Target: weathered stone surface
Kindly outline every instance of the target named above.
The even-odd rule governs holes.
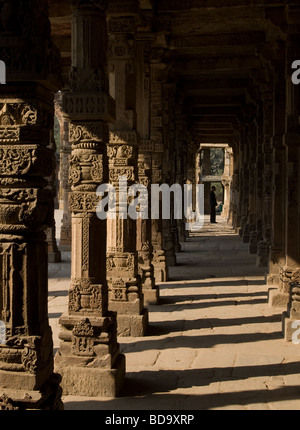
[[[59,336],[61,343],[55,358],[55,367],[63,376],[62,385],[64,392],[71,394],[78,393],[94,396],[100,395],[112,397],[118,395],[124,382],[125,370],[125,357],[121,354],[117,340],[117,329],[116,314],[108,311],[108,287],[106,277],[106,222],[97,217],[97,206],[100,200],[96,193],[97,187],[108,180],[107,146],[109,137],[107,121],[113,120],[115,104],[108,92],[108,82],[106,65],[107,45],[106,12],[103,3],[91,3],[87,0],[82,2],[73,2],[72,15],[73,60],[68,89],[64,91],[62,98],[63,115],[69,122],[69,141],[72,149],[69,160],[69,183],[71,187],[69,194],[69,208],[72,215],[72,259],[71,282],[69,293],[68,311],[60,318],[61,330]],[[94,58],[96,51],[104,51]]]

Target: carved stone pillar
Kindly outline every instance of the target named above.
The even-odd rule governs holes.
[[[269,269],[267,279],[267,284],[270,286],[269,291],[269,305],[286,310],[289,298],[289,281],[283,283],[284,275],[282,270],[285,265],[285,253],[284,249],[285,239],[285,180],[286,174],[285,149],[283,145],[283,136],[273,136],[273,166],[274,170],[273,187],[273,232],[270,253]]]
[[[54,95],[60,84],[57,79],[60,60],[58,52],[51,42],[49,22],[47,12],[47,2],[42,0],[30,0],[26,2],[12,2],[9,7],[1,10],[0,39],[0,58],[5,58],[7,70],[7,85],[0,85],[1,98],[0,103],[0,313],[1,325],[5,330],[5,339],[1,338],[0,347],[0,409],[62,409],[60,381],[60,376],[53,374],[53,354],[52,333],[49,325],[47,308],[48,298],[47,244],[44,230],[52,225],[54,204],[53,195],[46,179],[51,176],[54,166],[54,154],[49,144],[54,121],[54,111],[53,107]]]
[[[241,198],[243,215],[242,220],[242,235],[243,243],[249,243],[250,247],[252,246],[251,239],[253,240],[253,233],[255,230],[254,200],[254,191],[253,164],[253,154],[256,141],[256,137],[255,135],[256,127],[253,118],[255,118],[257,108],[254,104],[248,106],[248,116],[245,131],[243,154],[243,160],[242,183],[243,185]]]
[[[139,28],[136,45],[137,63],[137,90],[136,95],[137,117],[137,131],[141,137],[141,141],[138,150],[138,183],[147,187],[148,193],[148,212],[146,218],[140,217],[137,221],[137,240],[138,262],[138,268],[141,279],[145,305],[153,305],[158,303],[159,299],[159,287],[155,285],[154,268],[152,263],[153,257],[153,252],[151,228],[151,193],[152,171],[152,153],[154,144],[150,139],[150,61],[151,43],[153,36],[150,28],[146,27]]]
[[[51,227],[47,231],[48,255],[48,263],[56,263],[61,262],[61,253],[57,247],[56,234],[55,208],[53,207]],[[56,157],[54,167],[52,174],[48,179],[48,188],[52,193],[54,201],[57,194],[57,189],[56,185],[57,171],[56,166],[57,168]],[[56,145],[54,141],[54,137],[51,135],[51,142],[50,147],[55,154],[56,151]]]
[[[165,66],[160,63],[160,53],[155,51],[152,52],[151,77],[151,83],[150,122],[151,126],[150,131],[150,139],[154,142],[152,158],[152,184],[163,184],[163,157],[164,153],[162,119],[163,112],[162,95],[162,90],[163,74]],[[153,255],[154,275],[157,282],[165,282],[169,280],[168,266],[166,258],[166,252],[164,248],[162,218],[152,220],[152,235]]]
[[[239,178],[240,190],[238,204],[240,208],[239,211],[240,212],[241,226],[239,233],[242,238],[243,243],[249,243],[251,230],[253,232],[254,226],[249,224],[248,215],[249,217],[249,171],[248,167],[249,159],[249,143],[245,132],[243,136],[242,135],[241,144],[242,150],[240,151],[239,158]]]
[[[153,257],[153,251],[151,231],[151,220],[148,215],[147,219],[138,218],[137,225],[137,245],[138,255],[139,273],[141,277],[145,305],[157,304],[159,299],[159,288],[155,285],[154,268],[152,263]],[[140,145],[139,158],[139,170],[138,175],[139,179],[139,183],[147,187],[148,191],[148,196],[150,196],[150,190],[152,167],[152,161],[151,152],[143,152],[143,147],[151,145],[151,142],[145,142]],[[148,199],[148,206],[149,214],[151,209],[150,204],[150,199]]]
[[[296,267],[290,274],[290,278],[288,284],[289,296],[288,307],[287,312],[283,312],[283,324],[282,328],[284,339],[288,342],[292,342],[294,334],[299,327],[300,315],[300,267]],[[296,323],[296,325],[293,324]],[[297,338],[298,341],[298,335]]]
[[[248,132],[249,152],[249,209],[248,222],[251,227],[250,231],[249,240],[249,250],[250,254],[257,254],[257,245],[260,239],[261,240],[259,232],[257,229],[257,224],[256,201],[257,197],[256,190],[256,165],[257,143],[257,125],[255,119],[250,125]]]
[[[286,154],[286,177],[285,194],[286,198],[285,205],[285,264],[283,271],[291,274],[290,293],[290,303],[288,312],[284,314],[283,323],[283,330],[286,340],[290,340],[290,331],[291,325],[294,319],[299,319],[299,278],[300,256],[299,238],[300,234],[299,211],[299,196],[300,186],[299,182],[300,156],[300,129],[299,125],[300,105],[300,90],[299,86],[292,83],[291,76],[292,71],[290,65],[295,58],[299,58],[300,53],[299,46],[300,26],[291,26],[291,30],[296,34],[288,34],[287,43],[287,57],[286,61],[287,69],[287,86],[286,131],[284,138],[284,142]]]
[[[71,214],[69,208],[69,194],[71,190],[69,179],[69,170],[71,154],[71,146],[69,140],[69,122],[63,117],[61,93],[60,95],[56,95],[55,110],[56,116],[59,122],[60,128],[61,145],[60,150],[60,185],[63,202],[63,215],[60,236],[60,249],[63,251],[71,251]]]
[[[109,306],[110,310],[117,312],[118,326],[118,335],[123,336],[143,336],[148,326],[148,311],[144,307],[144,300],[140,275],[138,273],[138,253],[136,247],[136,241],[137,221],[128,214],[126,206],[130,203],[129,198],[125,197],[125,201],[121,201],[121,189],[120,180],[126,178],[125,193],[138,179],[138,148],[140,141],[140,136],[137,132],[136,109],[136,73],[137,69],[135,51],[136,47],[135,42],[137,19],[137,1],[128,2],[126,18],[122,14],[122,8],[119,1],[111,1],[109,11],[109,33],[110,37],[109,50],[109,59],[111,92],[116,101],[116,122],[110,127],[110,139],[108,148],[109,164],[109,181],[114,187],[117,192],[117,209],[115,219],[108,218],[107,276],[109,288]],[[125,216],[121,213],[125,209]]]
[[[239,203],[240,189],[240,178],[239,171],[237,167],[238,161],[238,154],[235,154],[235,166],[233,175],[232,192],[232,221],[233,227],[236,232],[240,231],[239,227],[241,227],[241,222],[240,207]]]
[[[176,147],[176,180],[175,182],[179,184],[183,187],[184,183],[184,159],[185,153],[184,151],[187,145],[186,139],[186,118],[182,115],[181,108],[177,103],[176,107],[175,126],[176,139],[175,143]],[[184,215],[184,205],[182,205],[182,210],[183,216],[181,220],[176,220],[177,230],[177,235],[179,244],[177,252],[181,252],[180,242],[185,242],[186,240],[185,220]],[[200,182],[201,169],[200,164],[200,154],[199,152],[198,161],[198,174],[199,174],[197,183],[199,184]]]
[[[207,176],[211,175],[211,167],[210,148],[204,148],[202,151],[202,165],[201,163],[202,176]],[[210,208],[210,196],[211,186],[210,182],[204,182],[204,210],[205,214],[210,214],[211,209]]]
[[[157,282],[164,282],[168,281],[169,277],[169,273],[166,258],[166,253],[163,247],[162,222],[162,218],[157,219],[152,219],[152,235],[153,255],[154,275]],[[154,152],[152,159],[152,184],[162,184],[162,152]]]
[[[162,117],[156,119],[158,123],[161,121],[162,126],[164,146],[163,169],[163,183],[172,186],[175,182],[175,138],[174,125],[175,103],[175,86],[171,83],[167,83],[168,71],[166,70],[162,76],[163,80],[162,91]],[[174,197],[171,193],[170,210],[170,219],[163,219],[162,224],[163,248],[166,253],[166,259],[168,267],[176,265],[176,250],[177,236],[173,233],[178,231],[175,227],[174,212]]]
[[[232,148],[226,148],[225,151],[224,169],[224,173],[222,177],[222,184],[224,187],[224,199],[223,214],[222,214],[227,221],[228,222],[230,218],[230,211],[231,197],[232,177],[232,173],[233,153]]]
[[[267,84],[263,84],[263,92],[262,96],[263,100],[263,113],[264,127],[263,150],[263,188],[262,211],[262,215],[263,241],[258,242],[257,261],[257,265],[260,267],[268,267],[271,243],[272,221],[272,184],[273,172],[272,163],[271,142],[271,138],[273,135],[273,92],[272,77],[269,73]]]
[[[269,305],[280,308],[286,310],[289,299],[289,282],[282,282],[282,269],[285,264],[285,254],[284,250],[285,236],[285,205],[286,193],[285,188],[286,168],[284,140],[284,136],[286,127],[286,99],[285,58],[285,46],[279,45],[278,47],[279,57],[274,66],[275,71],[273,92],[276,103],[274,106],[274,135],[272,139],[273,162],[273,180],[272,199],[273,205],[272,232],[273,230],[270,254],[269,268],[267,278],[267,284],[270,286],[269,291]]]
[[[69,199],[70,209],[72,216],[72,260],[68,312],[59,319],[62,329],[60,333],[61,345],[55,359],[56,369],[62,374],[64,395],[100,396],[115,397],[123,385],[125,369],[125,357],[120,353],[117,337],[116,315],[108,310],[108,291],[106,279],[106,221],[97,218],[96,209],[100,199],[95,192],[100,184],[108,182],[107,144],[109,139],[108,122],[114,121],[115,103],[108,94],[108,82],[106,66],[107,42],[106,17],[106,2],[102,0],[72,0],[72,69],[70,75],[70,88],[63,93],[63,113],[70,122],[70,141],[72,149],[69,175],[72,188]]]

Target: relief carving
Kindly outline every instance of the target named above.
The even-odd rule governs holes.
[[[96,212],[96,209],[99,202],[101,198],[97,196],[95,192],[73,192],[69,194],[69,207],[70,211],[75,212]]]
[[[74,326],[72,333],[72,348],[74,355],[83,356],[91,356],[95,355],[93,348],[94,346],[94,337],[95,335],[94,330],[88,318],[83,319]]]
[[[103,304],[102,291],[102,286],[98,285],[92,284],[90,279],[81,278],[79,279],[72,279],[72,284],[71,288],[69,292],[69,311],[74,312],[78,312],[82,311],[86,312],[97,312],[97,311],[101,313]]]

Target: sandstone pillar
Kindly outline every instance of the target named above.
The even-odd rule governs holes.
[[[175,88],[173,84],[166,82],[168,74],[167,69],[163,74],[162,97],[162,118],[156,118],[157,123],[161,123],[162,127],[164,147],[163,166],[163,183],[172,186],[175,182],[175,153],[174,149],[175,145],[174,119],[175,111]],[[174,211],[174,197],[173,192],[170,197],[170,215],[169,219],[163,219],[162,224],[163,248],[166,253],[166,260],[168,267],[176,265],[176,250],[177,236],[173,233],[178,230],[175,228]]]
[[[240,201],[242,206],[241,210],[242,212],[242,216],[241,220],[242,224],[242,228],[240,233],[242,237],[243,243],[249,243],[250,239],[250,233],[254,230],[254,226],[251,217],[249,220],[249,199],[250,195],[249,188],[250,184],[249,169],[250,144],[246,130],[243,139],[244,143],[244,147],[242,153],[242,160],[241,167],[242,165],[241,180],[242,187],[241,190]],[[254,113],[254,109],[250,104],[249,109],[249,116]],[[247,126],[250,128],[249,117]]]
[[[151,220],[148,214],[148,216],[144,219],[140,218],[137,223],[137,245],[138,255],[139,273],[141,277],[145,305],[157,304],[159,299],[159,288],[155,285],[154,268],[152,263],[153,257],[153,251],[151,231]],[[147,187],[149,197],[151,195],[150,185],[151,183],[151,176],[152,158],[150,152],[143,152],[141,149],[143,146],[141,144],[139,153],[139,171],[138,173],[139,183]],[[147,203],[149,214],[151,210],[150,202],[151,203],[149,198]]]
[[[262,240],[261,232],[259,228],[259,221],[257,211],[257,199],[256,184],[257,186],[256,178],[257,180],[256,174],[257,140],[257,124],[255,119],[251,125],[249,136],[249,222],[252,227],[250,234],[249,245],[249,250],[250,254],[256,254],[258,242]]]
[[[287,96],[287,100],[286,133],[284,137],[284,142],[286,149],[286,176],[285,193],[286,197],[285,206],[285,263],[283,270],[282,282],[289,285],[290,302],[288,312],[284,313],[283,322],[283,332],[286,340],[290,340],[291,332],[291,327],[294,320],[298,320],[300,315],[298,302],[299,302],[298,292],[300,259],[299,254],[299,173],[300,154],[299,153],[300,141],[299,137],[300,133],[299,123],[300,105],[300,88],[292,83],[290,65],[294,59],[300,55],[299,48],[299,27],[292,28],[297,34],[289,34],[287,42]]]
[[[272,76],[270,72],[267,76],[267,83],[263,84],[262,92],[263,106],[264,133],[263,140],[263,189],[262,212],[263,241],[258,242],[257,259],[257,265],[260,267],[268,267],[270,248],[271,244],[272,218],[272,180],[273,174],[272,167],[271,144],[271,139],[273,135],[273,91]]]
[[[116,122],[110,127],[110,139],[108,148],[109,164],[109,181],[114,187],[117,192],[117,209],[115,219],[108,218],[107,276],[109,289],[109,306],[110,310],[117,312],[118,332],[119,336],[143,336],[148,326],[148,311],[144,307],[144,299],[140,275],[138,273],[138,255],[136,247],[136,241],[137,221],[126,211],[130,201],[128,197],[121,198],[121,181],[125,188],[125,194],[138,180],[138,148],[140,141],[140,136],[137,132],[136,109],[136,72],[137,68],[135,52],[136,46],[135,42],[137,22],[137,1],[128,2],[126,17],[122,15],[122,8],[119,1],[111,1],[109,11],[109,32],[110,36],[109,51],[109,58],[111,93],[116,100]]]
[[[69,199],[70,209],[72,216],[72,260],[68,312],[59,319],[62,329],[60,334],[61,344],[55,359],[56,368],[63,377],[64,395],[101,396],[113,397],[118,395],[123,383],[125,370],[125,358],[120,353],[117,341],[116,315],[108,311],[108,291],[106,279],[106,222],[99,219],[96,213],[97,205],[100,199],[95,192],[100,184],[108,182],[107,144],[108,140],[108,122],[113,121],[115,108],[114,102],[108,94],[108,82],[106,66],[107,42],[106,17],[106,2],[99,0],[73,0],[72,5],[72,68],[70,76],[69,90],[65,90],[63,96],[63,113],[70,122],[70,142],[72,146],[69,175],[72,188]]]
[[[183,187],[184,185],[184,174],[185,150],[187,145],[186,138],[186,120],[185,116],[181,113],[181,107],[177,100],[176,109],[175,123],[176,147],[176,178],[175,182],[179,184]],[[184,212],[184,203],[182,206],[182,219],[176,220],[177,230],[177,235],[179,244],[177,252],[181,252],[181,247],[180,243],[186,241],[185,219]],[[198,179],[197,183],[200,183],[201,168],[200,167],[200,151],[198,154],[198,164],[197,168],[198,174]]]
[[[137,221],[137,240],[138,262],[138,268],[141,279],[145,306],[158,303],[159,299],[159,287],[155,285],[154,269],[153,262],[153,252],[151,228],[151,193],[152,171],[152,158],[153,142],[150,141],[150,63],[151,41],[153,37],[148,27],[141,27],[138,33],[138,39],[136,43],[137,61],[137,91],[136,95],[137,117],[137,131],[141,137],[141,141],[138,150],[138,183],[147,187],[148,193],[148,211],[145,218],[140,217]]]
[[[60,61],[59,54],[51,42],[49,22],[47,12],[47,2],[42,0],[31,0],[27,2],[13,2],[9,8],[1,10],[0,43],[0,58],[6,59],[7,75],[7,85],[0,85],[1,98],[0,111],[0,288],[0,312],[1,326],[5,327],[5,343],[0,344],[0,409],[62,409],[60,381],[60,377],[53,373],[53,354],[52,333],[49,325],[47,308],[48,296],[47,244],[44,230],[52,225],[54,204],[53,195],[46,179],[51,176],[54,166],[54,153],[49,145],[54,121],[54,93],[59,87],[57,67]]]
[[[203,148],[202,153],[202,168],[201,170],[202,176],[207,176],[211,175],[211,165],[210,152],[210,148]],[[205,214],[210,214],[210,196],[211,186],[210,182],[204,182],[204,210]]]
[[[285,58],[285,46],[278,46],[278,50],[280,55],[274,66],[275,71],[273,92],[276,102],[274,105],[274,135],[272,139],[273,163],[273,195],[272,200],[273,204],[272,231],[272,239],[270,253],[269,268],[267,278],[267,284],[270,286],[269,291],[269,305],[286,310],[289,299],[289,282],[282,282],[283,270],[285,263],[285,198],[286,200],[285,191],[286,163],[285,156],[284,137],[286,126],[286,99]]]
[[[152,158],[152,184],[163,184],[163,167],[164,145],[162,122],[163,109],[162,96],[162,88],[163,76],[165,65],[160,62],[160,55],[154,50],[152,52],[151,75],[150,73],[151,83],[150,119],[150,139],[154,142]],[[152,234],[153,256],[154,275],[157,282],[167,282],[169,277],[166,251],[164,248],[163,237],[163,227],[162,218],[158,219],[152,220]]]
[[[69,208],[69,194],[71,190],[69,179],[69,169],[71,153],[71,146],[69,140],[69,123],[64,116],[62,110],[62,102],[61,95],[56,95],[55,111],[60,127],[61,146],[60,149],[60,186],[63,203],[63,215],[60,236],[60,249],[63,251],[71,251],[71,214]]]
[[[229,221],[231,215],[230,212],[231,199],[232,175],[232,163],[233,153],[232,148],[225,148],[224,172],[224,173],[222,177],[222,184],[224,187],[224,199],[223,212],[222,214],[227,221]]]
[[[47,231],[48,256],[48,263],[57,263],[61,261],[61,253],[57,247],[56,232],[55,209],[55,207],[53,207],[51,227]],[[57,173],[57,169],[56,156],[54,159],[54,168],[52,174],[48,179],[48,188],[52,193],[54,202],[57,195],[57,187],[56,183]],[[56,150],[56,146],[52,132],[50,140],[51,142],[50,147],[55,154]]]

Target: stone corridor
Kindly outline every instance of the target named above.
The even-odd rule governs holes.
[[[203,230],[182,244],[182,252],[177,254],[177,266],[170,267],[170,282],[160,284],[160,305],[148,307],[150,325],[145,336],[137,338],[118,338],[122,351],[126,356],[126,377],[124,389],[119,398],[91,398],[68,396],[63,398],[65,410],[179,410],[262,409],[273,410],[300,409],[300,371],[299,346],[286,342],[282,335],[282,311],[271,307],[268,303],[268,293],[264,277],[265,270],[255,266],[255,255],[250,255],[248,247],[224,220],[219,216],[215,225],[209,224],[207,218]],[[70,254],[62,253],[63,263],[49,264],[49,319],[53,330],[55,353],[59,347],[58,333],[59,329],[58,318],[66,310],[68,301],[67,295],[70,281]]]

